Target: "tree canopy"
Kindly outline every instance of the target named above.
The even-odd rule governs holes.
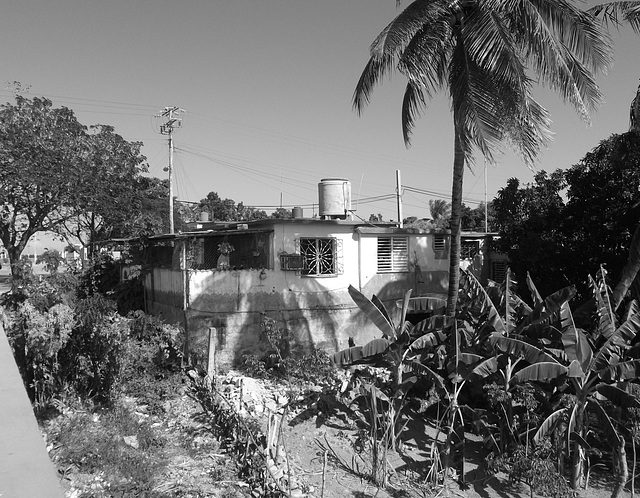
[[[150,190],[143,186],[154,183],[142,179],[147,170],[145,157],[140,153],[141,143],[125,141],[110,125],[96,125],[89,129],[78,121],[72,110],[65,107],[56,108],[47,98],[26,98],[17,94],[15,104],[7,103],[0,106],[0,237],[12,264],[18,260],[30,237],[39,232],[51,232],[79,240],[85,245],[114,236],[138,236],[146,230],[133,222],[151,214],[143,215]],[[157,220],[150,225],[158,226]],[[149,229],[148,221],[144,226]]]
[[[557,170],[550,174],[543,171],[536,175],[533,183],[523,185],[516,179],[511,179],[505,187],[499,191],[493,202],[500,239],[496,242],[499,249],[508,254],[511,267],[522,286],[528,271],[543,294],[574,283],[583,298],[589,294],[587,276],[596,273],[603,264],[613,282],[618,281],[629,254],[632,238],[640,219],[640,134],[633,132],[610,136],[582,158],[580,162],[565,171]]]

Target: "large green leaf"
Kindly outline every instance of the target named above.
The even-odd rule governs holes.
[[[526,366],[514,374],[512,378],[513,382],[517,382],[522,383],[530,381],[547,381],[556,379],[568,373],[568,369],[567,367],[556,362],[539,362],[532,365]]]
[[[599,384],[596,388],[599,393],[613,403],[615,406],[627,408],[640,408],[640,403],[636,397],[620,388],[616,386],[607,384]]]
[[[438,374],[428,367],[418,361],[412,361],[411,364],[411,370],[417,375],[424,377],[434,383],[439,390],[443,393],[448,393],[448,390],[445,384],[443,377]]]
[[[604,276],[601,269],[599,273],[599,282],[596,282],[590,275],[588,276],[589,282],[596,304],[596,310],[598,318],[597,334],[607,339],[613,335],[615,331],[615,317],[611,303],[609,298],[608,289],[604,280]]]
[[[531,277],[529,272],[527,272],[526,277],[526,283],[528,288],[529,288],[534,306],[535,307],[543,303],[543,300],[536,287]]]
[[[495,306],[485,290],[480,283],[471,272],[461,269],[461,278],[466,286],[474,303],[480,307],[480,313],[487,313],[487,324],[491,325],[497,332],[505,333],[507,332],[506,327]]]
[[[355,346],[335,353],[331,356],[331,360],[335,365],[343,367],[359,364],[369,364],[374,363],[387,352],[391,343],[385,337],[372,340],[363,346]]]
[[[577,360],[583,372],[586,373],[590,370],[591,361],[593,357],[593,352],[586,336],[582,330],[576,327],[568,303],[564,303],[560,310],[561,320],[562,340],[565,352],[570,361]]]
[[[562,408],[555,411],[548,416],[542,423],[533,438],[533,442],[538,445],[543,438],[552,432],[563,419],[567,413],[567,408]]]
[[[450,316],[442,315],[435,315],[420,321],[414,326],[413,331],[414,334],[427,332],[432,331],[441,331],[449,328],[453,326],[455,322],[455,318]]]
[[[507,353],[516,358],[520,357],[529,363],[532,364],[542,361],[551,362],[556,362],[555,358],[536,347],[521,340],[503,336],[498,333],[494,333],[489,337],[489,341],[493,347],[503,352]]]
[[[527,328],[541,324],[547,324],[551,323],[562,309],[576,294],[576,289],[573,285],[564,288],[550,295],[541,303],[534,307],[532,311],[518,326],[516,332],[524,334]]]
[[[446,342],[447,336],[443,332],[435,331],[423,335],[411,343],[407,350],[405,356],[410,357],[414,355],[419,354],[425,350],[430,350]]]
[[[330,358],[333,363],[338,366],[347,366],[355,364],[363,358],[362,350],[362,346],[355,346],[332,354]]]
[[[492,357],[483,361],[474,367],[469,374],[471,376],[477,376],[481,378],[485,378],[490,376],[498,370],[498,361],[497,357]]]
[[[605,434],[609,440],[610,444],[612,439],[616,442],[616,445],[620,445],[622,441],[621,437],[609,416],[597,400],[591,399],[591,404],[598,417],[600,423],[599,428],[604,431]]]
[[[640,224],[636,229],[632,238],[627,262],[621,273],[619,282],[614,290],[612,299],[613,303],[613,308],[617,309],[627,293],[627,292],[637,275],[640,268]]]
[[[401,317],[401,322],[403,322],[406,320],[407,312],[409,307],[410,297],[412,293],[412,289],[410,289],[405,292],[403,299]]]
[[[393,325],[374,303],[363,295],[363,294],[354,287],[351,284],[348,289],[349,294],[357,305],[372,321],[381,331],[385,337],[395,338],[395,331]]]
[[[388,322],[392,324],[392,320],[389,315],[388,311],[382,302],[378,297],[376,294],[372,295],[371,301],[378,309]]]
[[[608,367],[614,354],[620,355],[623,349],[625,349],[640,331],[640,313],[636,313],[628,318],[607,340],[599,349],[593,360],[595,370],[599,371]]]
[[[611,365],[598,372],[600,378],[606,382],[639,379],[640,377],[640,358]]]

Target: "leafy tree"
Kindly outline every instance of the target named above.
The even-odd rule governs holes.
[[[85,128],[77,120],[72,111],[67,108],[53,108],[51,100],[37,98],[28,99],[17,95],[15,105],[7,103],[0,106],[0,238],[7,252],[14,274],[15,266],[30,237],[41,231],[55,232],[67,220],[65,212],[78,204],[77,185],[82,183],[86,164],[86,137]]]
[[[495,211],[492,202],[487,203],[487,215],[485,221],[485,203],[480,203],[476,208],[472,209],[465,204],[462,205],[461,218],[461,226],[462,230],[484,232],[486,227],[490,231],[495,230]]]
[[[370,58],[355,89],[354,106],[359,113],[369,101],[374,86],[395,68],[408,79],[402,109],[402,121],[405,143],[409,144],[413,123],[435,92],[448,91],[453,115],[454,147],[451,229],[452,233],[447,314],[454,315],[459,285],[461,212],[464,168],[472,164],[474,150],[479,150],[488,161],[493,161],[493,149],[505,142],[513,145],[527,163],[531,163],[549,137],[550,116],[532,97],[533,82],[538,81],[549,86],[574,105],[581,116],[586,119],[588,111],[600,101],[600,93],[592,74],[604,70],[610,61],[608,38],[594,17],[582,11],[573,2],[485,1],[415,0],[385,28],[371,46]]]
[[[510,179],[505,187],[500,190],[492,202],[495,213],[494,223],[499,233],[499,239],[495,241],[497,249],[509,256],[510,266],[519,281],[524,282],[528,272],[544,296],[575,281],[571,278],[564,277],[566,267],[574,256],[564,244],[567,226],[563,221],[565,204],[562,195],[563,190],[566,186],[563,171],[557,170],[551,174],[541,171],[536,174],[532,183],[523,185],[515,178]]]
[[[563,215],[563,231],[567,239],[565,243],[573,257],[566,262],[566,273],[578,283],[586,294],[586,276],[597,272],[601,264],[605,266],[613,281],[617,281],[626,262],[632,238],[640,218],[640,136],[636,131],[613,136],[603,141],[583,158],[579,163],[566,171],[567,191],[567,203]]]
[[[103,125],[95,125],[90,127],[93,132],[85,137],[86,145],[85,169],[76,186],[77,205],[66,208],[72,214],[63,222],[61,233],[77,240],[92,253],[93,243],[115,237],[139,235],[138,230],[134,230],[131,221],[137,219],[143,204],[146,189],[141,188],[140,175],[147,171],[145,158],[140,152],[142,144],[138,142],[128,142],[115,132],[113,126]]]
[[[249,206],[245,206],[243,202],[237,203],[231,199],[221,199],[219,195],[215,192],[210,192],[206,198],[202,199],[195,210],[197,214],[204,212],[208,213],[212,221],[249,221],[267,218],[266,212]]]
[[[270,217],[272,218],[283,219],[292,218],[293,216],[292,211],[281,207],[279,208],[278,208],[272,213]]]

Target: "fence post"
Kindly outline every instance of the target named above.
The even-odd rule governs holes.
[[[207,375],[211,383],[215,380],[216,372],[215,355],[216,351],[217,333],[217,329],[214,327],[209,327],[208,350]]]

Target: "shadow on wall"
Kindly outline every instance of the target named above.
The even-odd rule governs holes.
[[[278,292],[265,285],[265,291],[236,292],[223,293],[205,292],[193,300],[187,312],[189,335],[188,339],[189,363],[196,365],[206,365],[208,356],[209,330],[215,328],[214,339],[218,366],[227,367],[242,365],[244,355],[255,355],[260,357],[272,351],[262,323],[269,319],[274,320],[277,328],[282,329],[285,343],[283,347],[291,354],[300,355],[317,349],[330,353],[347,348],[351,339],[355,344],[362,345],[381,335],[380,331],[366,315],[358,308],[345,288],[339,290],[295,291],[288,289]],[[388,282],[371,280],[362,290],[363,294],[370,299],[375,292],[382,301],[396,324],[399,312],[396,302],[402,299],[407,289],[413,289],[415,281],[413,273],[408,273],[405,278]],[[442,280],[445,276],[424,275],[435,281],[427,286],[423,284],[420,294],[424,294],[425,288],[441,289]],[[212,288],[205,284],[202,288]]]

